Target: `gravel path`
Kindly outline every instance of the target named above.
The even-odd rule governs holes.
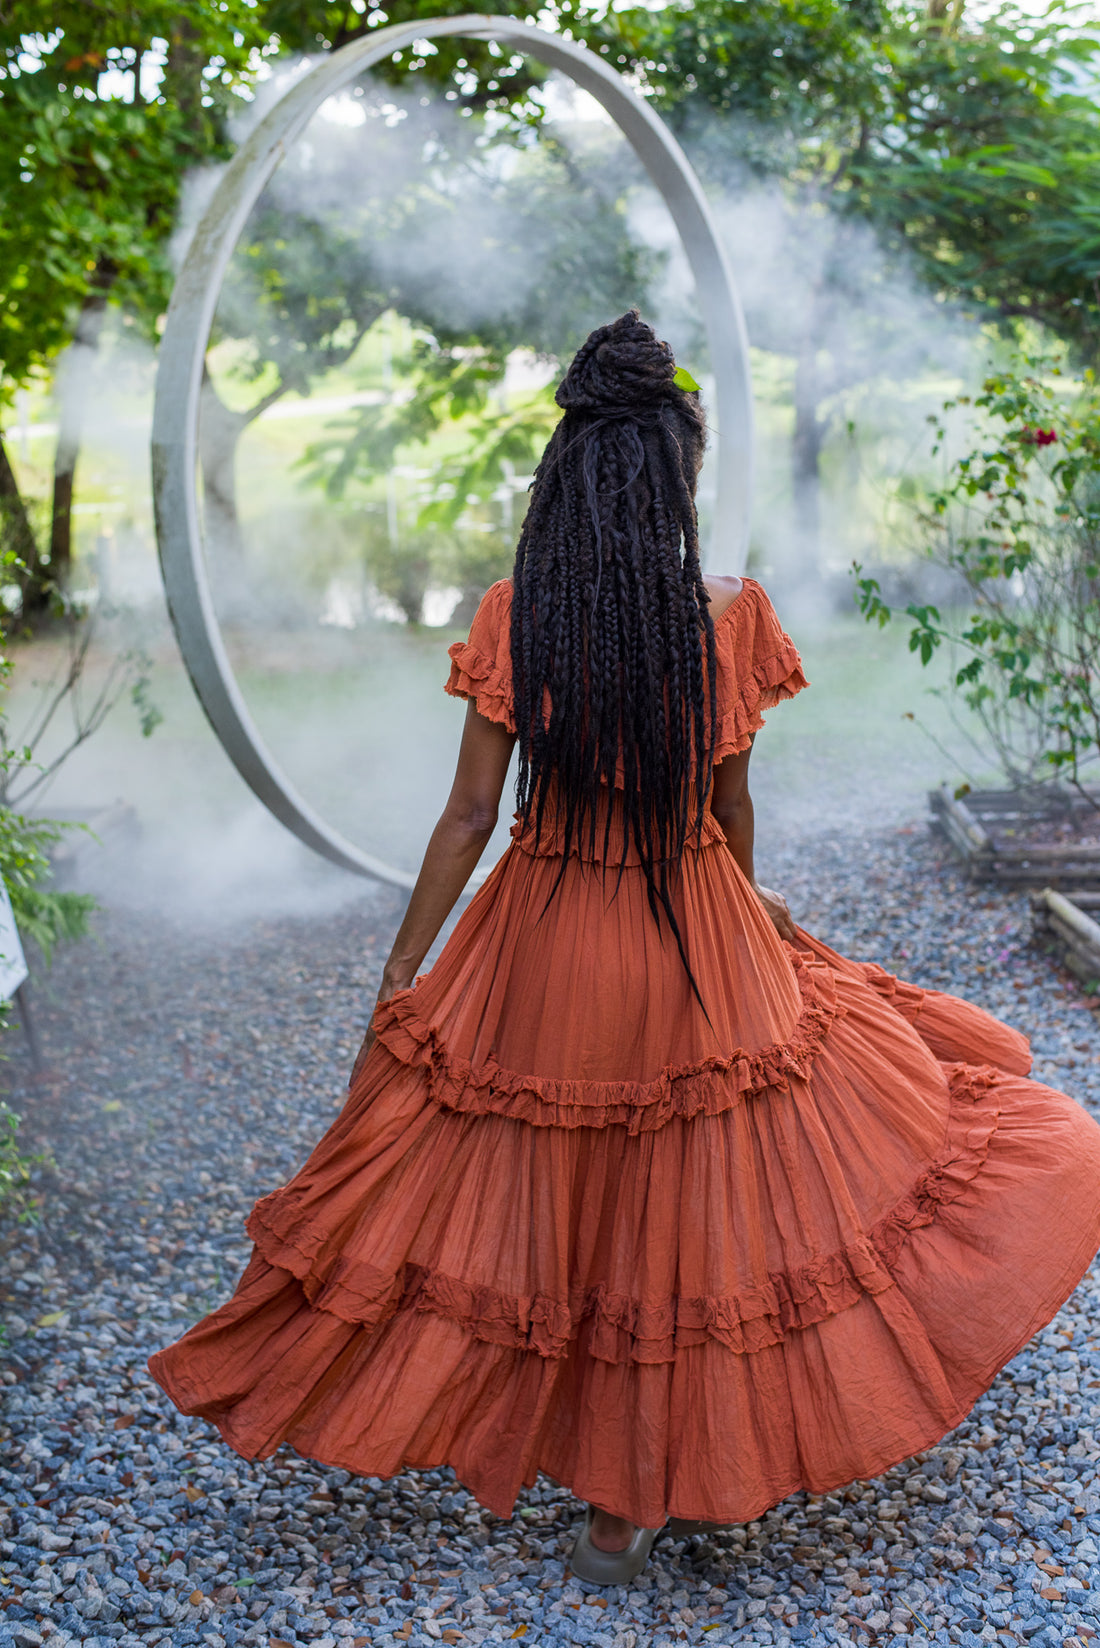
[[[98,940],[65,953],[37,995],[51,1073],[33,1082],[16,1031],[7,1068],[27,1140],[49,1139],[58,1170],[39,1174],[36,1222],[2,1231],[0,1378],[7,1398],[0,1429],[0,1644],[94,1643],[375,1645],[502,1642],[612,1645],[981,1642],[1083,1645],[1100,1634],[1100,1489],[1097,1485],[1100,1291],[1095,1271],[944,1443],[880,1478],[828,1496],[797,1495],[733,1534],[658,1544],[647,1571],[629,1589],[602,1591],[569,1579],[562,1568],[580,1515],[576,1500],[547,1483],[524,1495],[512,1523],[483,1512],[445,1471],[375,1483],[280,1453],[264,1467],[239,1461],[203,1423],[179,1416],[144,1371],[145,1357],[227,1296],[248,1255],[241,1221],[258,1196],[287,1178],[334,1116],[398,908],[392,894],[366,891],[334,916],[249,922],[230,937],[119,912],[101,915]],[[1029,947],[1023,897],[968,891],[922,828],[760,847],[762,875],[785,890],[804,924],[844,951],[974,999],[1034,1034],[1037,1074],[1100,1111],[1100,1032],[1065,975]]]

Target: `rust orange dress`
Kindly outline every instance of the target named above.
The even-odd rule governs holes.
[[[701,842],[685,853],[676,909],[711,1022],[695,1004],[674,944],[648,913],[640,867],[616,878],[573,856],[557,897],[543,910],[560,862],[555,839],[515,836],[428,973],[376,1009],[377,1040],[340,1115],[291,1182],[258,1200],[246,1223],[255,1250],[232,1298],[148,1363],[181,1410],[209,1418],[242,1456],[265,1459],[284,1441],[305,1456],[370,1476],[444,1465],[501,1517],[539,1472],[645,1527],[679,1516],[742,1523],[800,1487],[819,1492],[875,1474],[941,1438],[1070,1294],[1100,1245],[1100,1129],[1074,1100],[1030,1080],[1026,1038],[971,1005],[843,958],[802,932],[796,947],[780,940],[710,816]],[[806,686],[798,654],[760,585],[751,580],[718,620],[718,758],[745,748],[766,709]],[[511,727],[508,581],[487,592],[466,643],[453,646],[449,690]]]

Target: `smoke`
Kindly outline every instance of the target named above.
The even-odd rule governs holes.
[[[797,201],[780,183],[747,182],[743,190],[710,191],[710,201],[745,314],[755,390],[757,453],[750,567],[802,622],[816,623],[850,601],[848,569],[853,558],[872,564],[909,559],[913,527],[894,499],[897,479],[929,469],[928,416],[946,396],[970,385],[979,375],[986,343],[974,327],[939,303],[904,264],[884,250],[870,224]],[[696,311],[690,270],[661,203],[643,189],[634,196],[630,218],[635,234],[666,252],[665,275],[652,301],[661,325],[687,332]],[[816,521],[807,519],[812,501],[798,498],[795,455],[797,403],[802,401],[802,428],[816,446],[819,487]],[[728,571],[720,545],[711,545],[709,565]]]
[[[213,375],[229,408],[247,406],[271,387],[266,348],[289,378],[326,303],[352,317],[366,296],[456,337],[493,328],[510,353],[506,396],[547,380],[587,329],[636,301],[707,389],[707,357],[689,273],[669,215],[618,133],[590,100],[550,82],[553,149],[486,136],[447,102],[364,82],[326,105],[274,175],[252,222],[285,248],[266,270],[238,255],[223,297]],[[768,778],[776,816],[792,794],[813,827],[840,824],[851,812],[848,777],[857,729],[838,723],[832,694],[850,692],[851,628],[836,651],[836,622],[812,565],[846,595],[848,561],[890,558],[886,509],[893,478],[925,452],[927,410],[976,365],[976,343],[878,244],[868,226],[798,205],[782,187],[755,184],[711,195],[746,312],[757,389],[759,461],[750,569],[767,584],[797,640],[808,636],[819,711],[780,711]],[[210,571],[223,611],[233,611],[225,640],[266,743],[310,802],[366,849],[413,870],[449,787],[462,710],[442,694],[446,639],[369,621],[358,546],[364,503],[337,508],[294,466],[330,421],[394,390],[378,348],[285,395],[242,436],[235,473],[244,544],[236,566],[215,546]],[[123,904],[159,902],[207,922],[231,921],[266,911],[323,912],[364,895],[360,884],[301,849],[248,793],[201,717],[167,628],[152,539],[147,450],[154,363],[150,352],[116,328],[81,389],[86,438],[79,488],[99,506],[80,529],[81,578],[122,610],[154,660],[152,692],[166,719],[150,741],[140,740],[131,706],[120,703],[100,735],[64,767],[42,810],[79,811],[123,800],[137,808],[143,830],[138,845],[87,859],[82,883]],[[796,362],[813,362],[823,490],[817,543],[810,540],[789,479]],[[862,665],[881,726],[858,734],[888,750],[901,711],[921,707],[889,642],[875,641],[880,657]],[[940,765],[912,756],[883,812],[911,816]],[[209,168],[188,180],[174,251],[179,258],[221,172]],[[281,72],[239,116],[242,136],[288,81]],[[309,300],[298,307],[269,300],[275,275]],[[792,717],[815,728],[817,762],[809,768]],[[714,451],[700,489],[703,517],[714,485]],[[708,558],[715,570],[734,570],[718,544]],[[505,818],[488,857],[504,846]],[[118,626],[101,644],[124,644]],[[412,491],[432,477],[404,476]]]

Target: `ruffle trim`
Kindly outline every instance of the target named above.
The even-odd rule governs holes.
[[[488,719],[501,725],[514,734],[516,730],[514,718],[511,680],[496,663],[467,641],[452,644],[448,651],[452,661],[450,675],[443,689],[451,696],[474,700],[479,712]]]
[[[719,717],[716,735],[714,760],[716,764],[732,753],[739,753],[748,748],[753,737],[764,725],[762,712],[794,696],[809,685],[802,669],[801,658],[793,642],[785,638],[784,643],[776,652],[757,664],[749,681],[742,685],[736,696]]]
[[[713,1339],[737,1355],[759,1351],[845,1310],[866,1294],[880,1294],[895,1285],[894,1268],[911,1233],[934,1222],[942,1208],[958,1199],[983,1166],[1000,1117],[995,1095],[1000,1073],[988,1067],[946,1066],[952,1107],[942,1152],[895,1207],[860,1239],[809,1266],[769,1277],[765,1285],[734,1297],[682,1298],[651,1306],[599,1286],[565,1298],[510,1295],[409,1263],[390,1276],[365,1264],[338,1259],[322,1277],[315,1271],[311,1255],[321,1243],[296,1228],[295,1198],[278,1192],[257,1202],[247,1222],[248,1232],[266,1261],[298,1278],[312,1307],[374,1331],[400,1311],[430,1312],[452,1320],[481,1341],[560,1360],[583,1334],[585,1353],[609,1363],[668,1363],[681,1349]]]
[[[753,736],[764,724],[762,712],[792,697],[808,686],[797,647],[782,631],[782,642],[774,652],[756,664],[751,675],[739,683],[734,697],[718,716],[714,758],[716,762],[748,748]],[[469,641],[453,643],[448,650],[452,668],[444,690],[452,696],[474,700],[481,715],[516,733],[510,666],[503,667]],[[726,666],[731,679],[737,680],[739,672],[734,658]]]
[[[911,1022],[917,1018],[925,1003],[926,991],[922,988],[892,975],[876,963],[857,963],[868,985],[889,1005],[902,1016]]]
[[[751,1052],[740,1049],[681,1066],[670,1066],[650,1080],[591,1080],[543,1077],[506,1069],[491,1059],[476,1067],[449,1051],[439,1031],[420,1018],[415,988],[398,992],[376,1008],[373,1025],[378,1039],[403,1065],[426,1068],[431,1098],[440,1106],[453,1112],[504,1115],[536,1126],[562,1128],[624,1126],[630,1134],[654,1131],[675,1118],[717,1114],[734,1107],[750,1094],[787,1089],[791,1078],[806,1080],[832,1023],[847,1011],[838,1000],[836,975],[825,964],[795,953],[791,957],[802,999],[801,1012],[789,1039]]]

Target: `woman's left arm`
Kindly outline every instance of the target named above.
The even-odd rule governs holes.
[[[479,861],[497,822],[499,804],[516,735],[480,714],[472,700],[468,704],[456,772],[449,798],[429,841],[409,904],[383,971],[378,1002],[411,985],[419,967]],[[350,1077],[353,1083],[375,1039],[373,1028],[369,1028]]]

